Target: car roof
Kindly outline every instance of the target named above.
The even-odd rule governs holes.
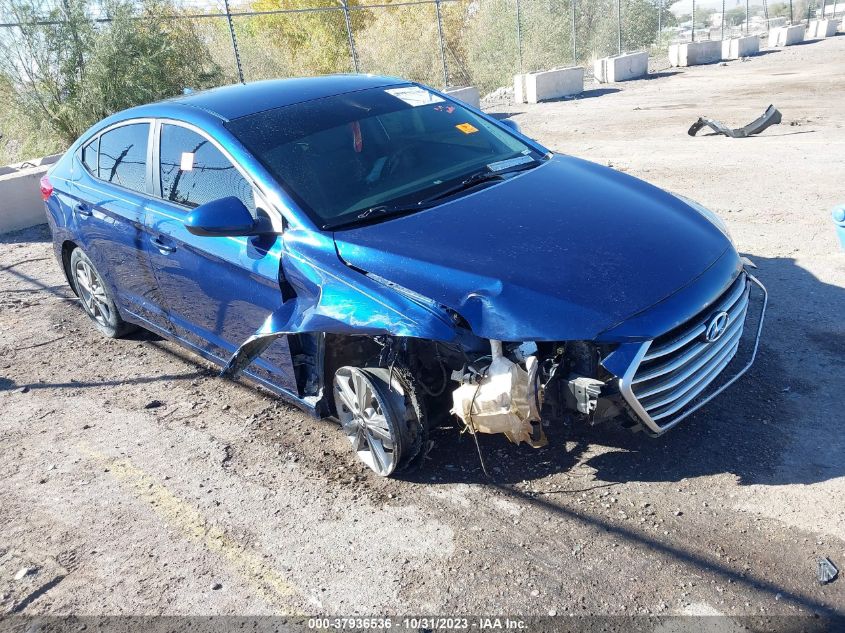
[[[365,89],[409,83],[405,80],[390,77],[354,74],[269,80],[230,85],[172,98],[163,103],[181,104],[196,107],[225,120],[231,120],[271,109]]]

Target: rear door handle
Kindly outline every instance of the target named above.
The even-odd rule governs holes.
[[[168,254],[172,253],[176,251],[176,247],[163,243],[159,237],[151,238],[151,241],[156,248],[163,254]]]
[[[74,208],[75,212],[82,217],[92,217],[92,211],[86,204],[82,203],[78,203]]]

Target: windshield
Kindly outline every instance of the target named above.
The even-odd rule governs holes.
[[[458,194],[462,181],[474,185],[485,180],[478,175],[506,173],[514,168],[525,169],[544,158],[534,148],[455,102],[446,100],[421,87],[408,85],[365,90],[316,100],[266,111],[234,120],[226,126],[265,166],[322,229],[330,229],[424,208],[444,194]]]

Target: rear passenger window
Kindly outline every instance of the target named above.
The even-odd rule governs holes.
[[[82,148],[81,153],[81,160],[85,166],[92,175],[97,176],[98,172],[97,160],[98,158],[97,152],[98,142],[99,139],[94,139]]]
[[[149,123],[137,123],[126,125],[116,128],[101,135],[99,149],[99,179],[119,185],[140,192],[145,191],[146,162],[149,127]]]
[[[164,124],[161,129],[160,150],[160,161],[162,196],[166,200],[192,208],[205,203],[231,196],[237,196],[255,217],[255,203],[251,185],[225,156],[205,137],[184,127]]]

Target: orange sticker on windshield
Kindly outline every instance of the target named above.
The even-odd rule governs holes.
[[[471,134],[479,131],[478,129],[469,123],[462,123],[455,126],[459,130],[466,134]]]

